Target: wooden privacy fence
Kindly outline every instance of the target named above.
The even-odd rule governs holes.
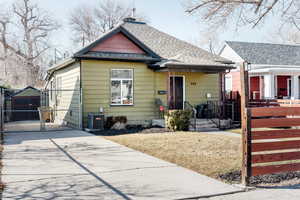
[[[249,175],[253,176],[283,172],[298,171],[300,170],[300,161],[294,161],[300,159],[300,129],[290,128],[291,127],[300,126],[300,107],[256,107],[254,108],[248,108],[249,115],[248,123],[250,123],[250,128],[247,133],[251,147],[249,165],[251,171]],[[290,127],[286,129],[254,130],[258,128],[275,128],[277,127]],[[285,161],[285,164],[279,164],[275,162]],[[290,150],[287,153],[286,150]]]
[[[288,172],[300,171],[300,129],[298,129],[300,126],[300,100],[264,100],[254,103],[249,101],[249,95],[248,74],[245,70],[245,62],[241,68],[241,104],[242,126],[242,150],[243,154],[242,163],[242,183],[248,186],[250,177],[259,175]]]

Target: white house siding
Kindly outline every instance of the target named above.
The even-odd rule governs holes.
[[[77,128],[81,128],[81,105],[80,82],[80,62],[76,62],[68,66],[55,72],[52,77],[47,86],[47,89],[49,89],[49,106],[54,109],[54,117],[56,123],[64,123],[69,126]],[[54,91],[51,91],[51,83],[52,81],[52,90]],[[51,93],[52,92],[52,99],[51,97]]]
[[[220,56],[224,58],[228,59],[238,64],[236,64],[237,69],[237,71],[239,67],[239,63],[245,62],[244,61],[231,47],[226,44],[220,53]]]

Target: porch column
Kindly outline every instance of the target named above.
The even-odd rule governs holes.
[[[264,98],[268,99],[272,99],[275,98],[275,76],[272,74],[266,74],[268,75],[264,75]]]
[[[264,99],[265,95],[264,90],[265,92],[264,83],[264,76],[259,76],[259,83],[260,89],[259,87],[260,91],[260,99]]]
[[[292,88],[291,92],[292,90],[292,95],[291,97],[295,99],[299,99],[299,76],[297,75],[293,75],[292,78]]]

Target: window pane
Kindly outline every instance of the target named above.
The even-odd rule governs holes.
[[[132,70],[112,70],[112,76],[110,77],[114,78],[118,78],[131,79],[132,77]]]
[[[119,81],[111,81],[111,103],[114,104],[121,104],[121,82]]]
[[[122,103],[125,104],[132,104],[133,102],[133,94],[132,96],[133,90],[132,81],[130,80],[123,80],[122,85]]]

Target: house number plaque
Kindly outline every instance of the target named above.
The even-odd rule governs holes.
[[[192,84],[194,86],[198,84],[195,82],[191,82],[191,86]]]
[[[163,90],[158,90],[158,95],[163,95],[167,94],[167,91]]]

